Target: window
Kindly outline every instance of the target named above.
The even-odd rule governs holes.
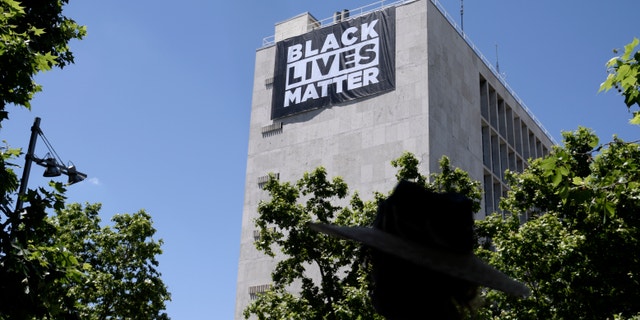
[[[269,182],[270,177],[271,177],[272,175],[275,180],[279,180],[279,173],[272,173],[270,174],[258,177],[257,181],[258,185],[262,190],[268,181]]]
[[[262,285],[258,285],[249,287],[249,291],[250,299],[253,300],[257,299],[259,295],[270,290],[272,286],[269,284],[264,284]]]
[[[525,121],[528,117],[521,117],[518,112],[527,112],[522,107],[507,104],[504,97],[480,75],[479,91],[481,122],[482,159],[484,170],[485,214],[490,214],[499,210],[498,205],[501,197],[507,194],[508,189],[504,174],[507,169],[521,173],[528,165],[528,160],[547,155],[549,150],[527,125]]]

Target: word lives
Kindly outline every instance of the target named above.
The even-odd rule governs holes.
[[[296,44],[287,48],[287,59],[284,107],[327,96],[331,93],[341,93],[373,84],[378,83],[380,46],[379,36],[375,28],[379,20],[373,20],[372,22],[363,24],[359,27],[349,27],[341,34],[328,33],[320,43],[310,39],[301,44]]]

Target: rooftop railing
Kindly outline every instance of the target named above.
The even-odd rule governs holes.
[[[369,13],[375,11],[384,9],[388,7],[397,6],[407,3],[417,1],[415,0],[400,0],[390,1],[382,0],[358,8],[349,10],[349,16],[343,19],[339,22],[350,20]],[[336,22],[333,16],[312,23],[308,25],[309,30],[320,28],[336,23]],[[264,38],[263,39],[262,47],[266,47],[275,44],[275,37],[276,36],[272,35]]]
[[[525,111],[555,145],[557,142],[542,124],[534,115],[524,102],[508,84],[503,75],[498,72],[491,62],[481,53],[479,49],[464,32],[460,26],[456,22],[454,18],[447,12],[442,4],[437,0],[429,0],[434,4],[447,20],[477,55],[487,67],[521,106]],[[353,19],[371,12],[394,6],[399,6],[408,3],[413,2],[418,0],[403,0],[389,1],[381,0],[349,11],[349,17],[341,20],[342,21]],[[310,29],[315,29],[327,26],[336,23],[333,16],[313,23],[309,25]],[[263,39],[262,47],[270,46],[275,44],[275,36],[271,35]]]
[[[446,11],[442,5],[438,0],[430,0],[439,10],[460,35],[474,51],[477,55],[484,63],[514,98],[522,107],[525,111],[554,144],[558,144],[554,138],[534,115],[524,102],[508,84],[503,75],[496,70],[496,69],[480,51],[479,49],[464,32],[460,26],[455,21]]]

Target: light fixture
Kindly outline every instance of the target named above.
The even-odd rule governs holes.
[[[61,175],[62,173],[61,169],[59,167],[55,158],[48,156],[50,157],[45,157],[45,158],[42,165],[46,167],[46,169],[43,175],[45,177],[57,177]]]
[[[31,129],[31,135],[28,150],[25,156],[25,164],[18,194],[15,210],[17,211],[22,210],[23,204],[22,197],[27,193],[27,187],[31,166],[33,162],[45,168],[44,177],[56,177],[64,174],[69,177],[67,185],[70,185],[82,181],[87,178],[87,175],[78,171],[73,163],[69,162],[71,164],[67,166],[61,165],[62,161],[44,135],[40,128],[40,118],[36,117],[33,125]],[[38,135],[42,138],[49,151],[44,158],[39,158],[34,155]]]
[[[77,172],[75,165],[71,164],[71,165],[67,167],[68,183],[68,185],[71,185],[75,183],[80,182],[86,179],[87,175],[81,172]]]

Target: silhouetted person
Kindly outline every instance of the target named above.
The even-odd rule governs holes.
[[[338,237],[357,241],[370,248],[372,268],[372,287],[371,297],[376,311],[390,320],[423,319],[460,319],[462,308],[466,308],[478,293],[479,286],[487,286],[515,296],[525,297],[530,293],[528,288],[485,263],[473,254],[474,239],[472,201],[457,193],[434,193],[413,182],[401,181],[390,196],[379,204],[378,212],[372,227],[345,227],[326,224],[310,224],[312,229]]]

